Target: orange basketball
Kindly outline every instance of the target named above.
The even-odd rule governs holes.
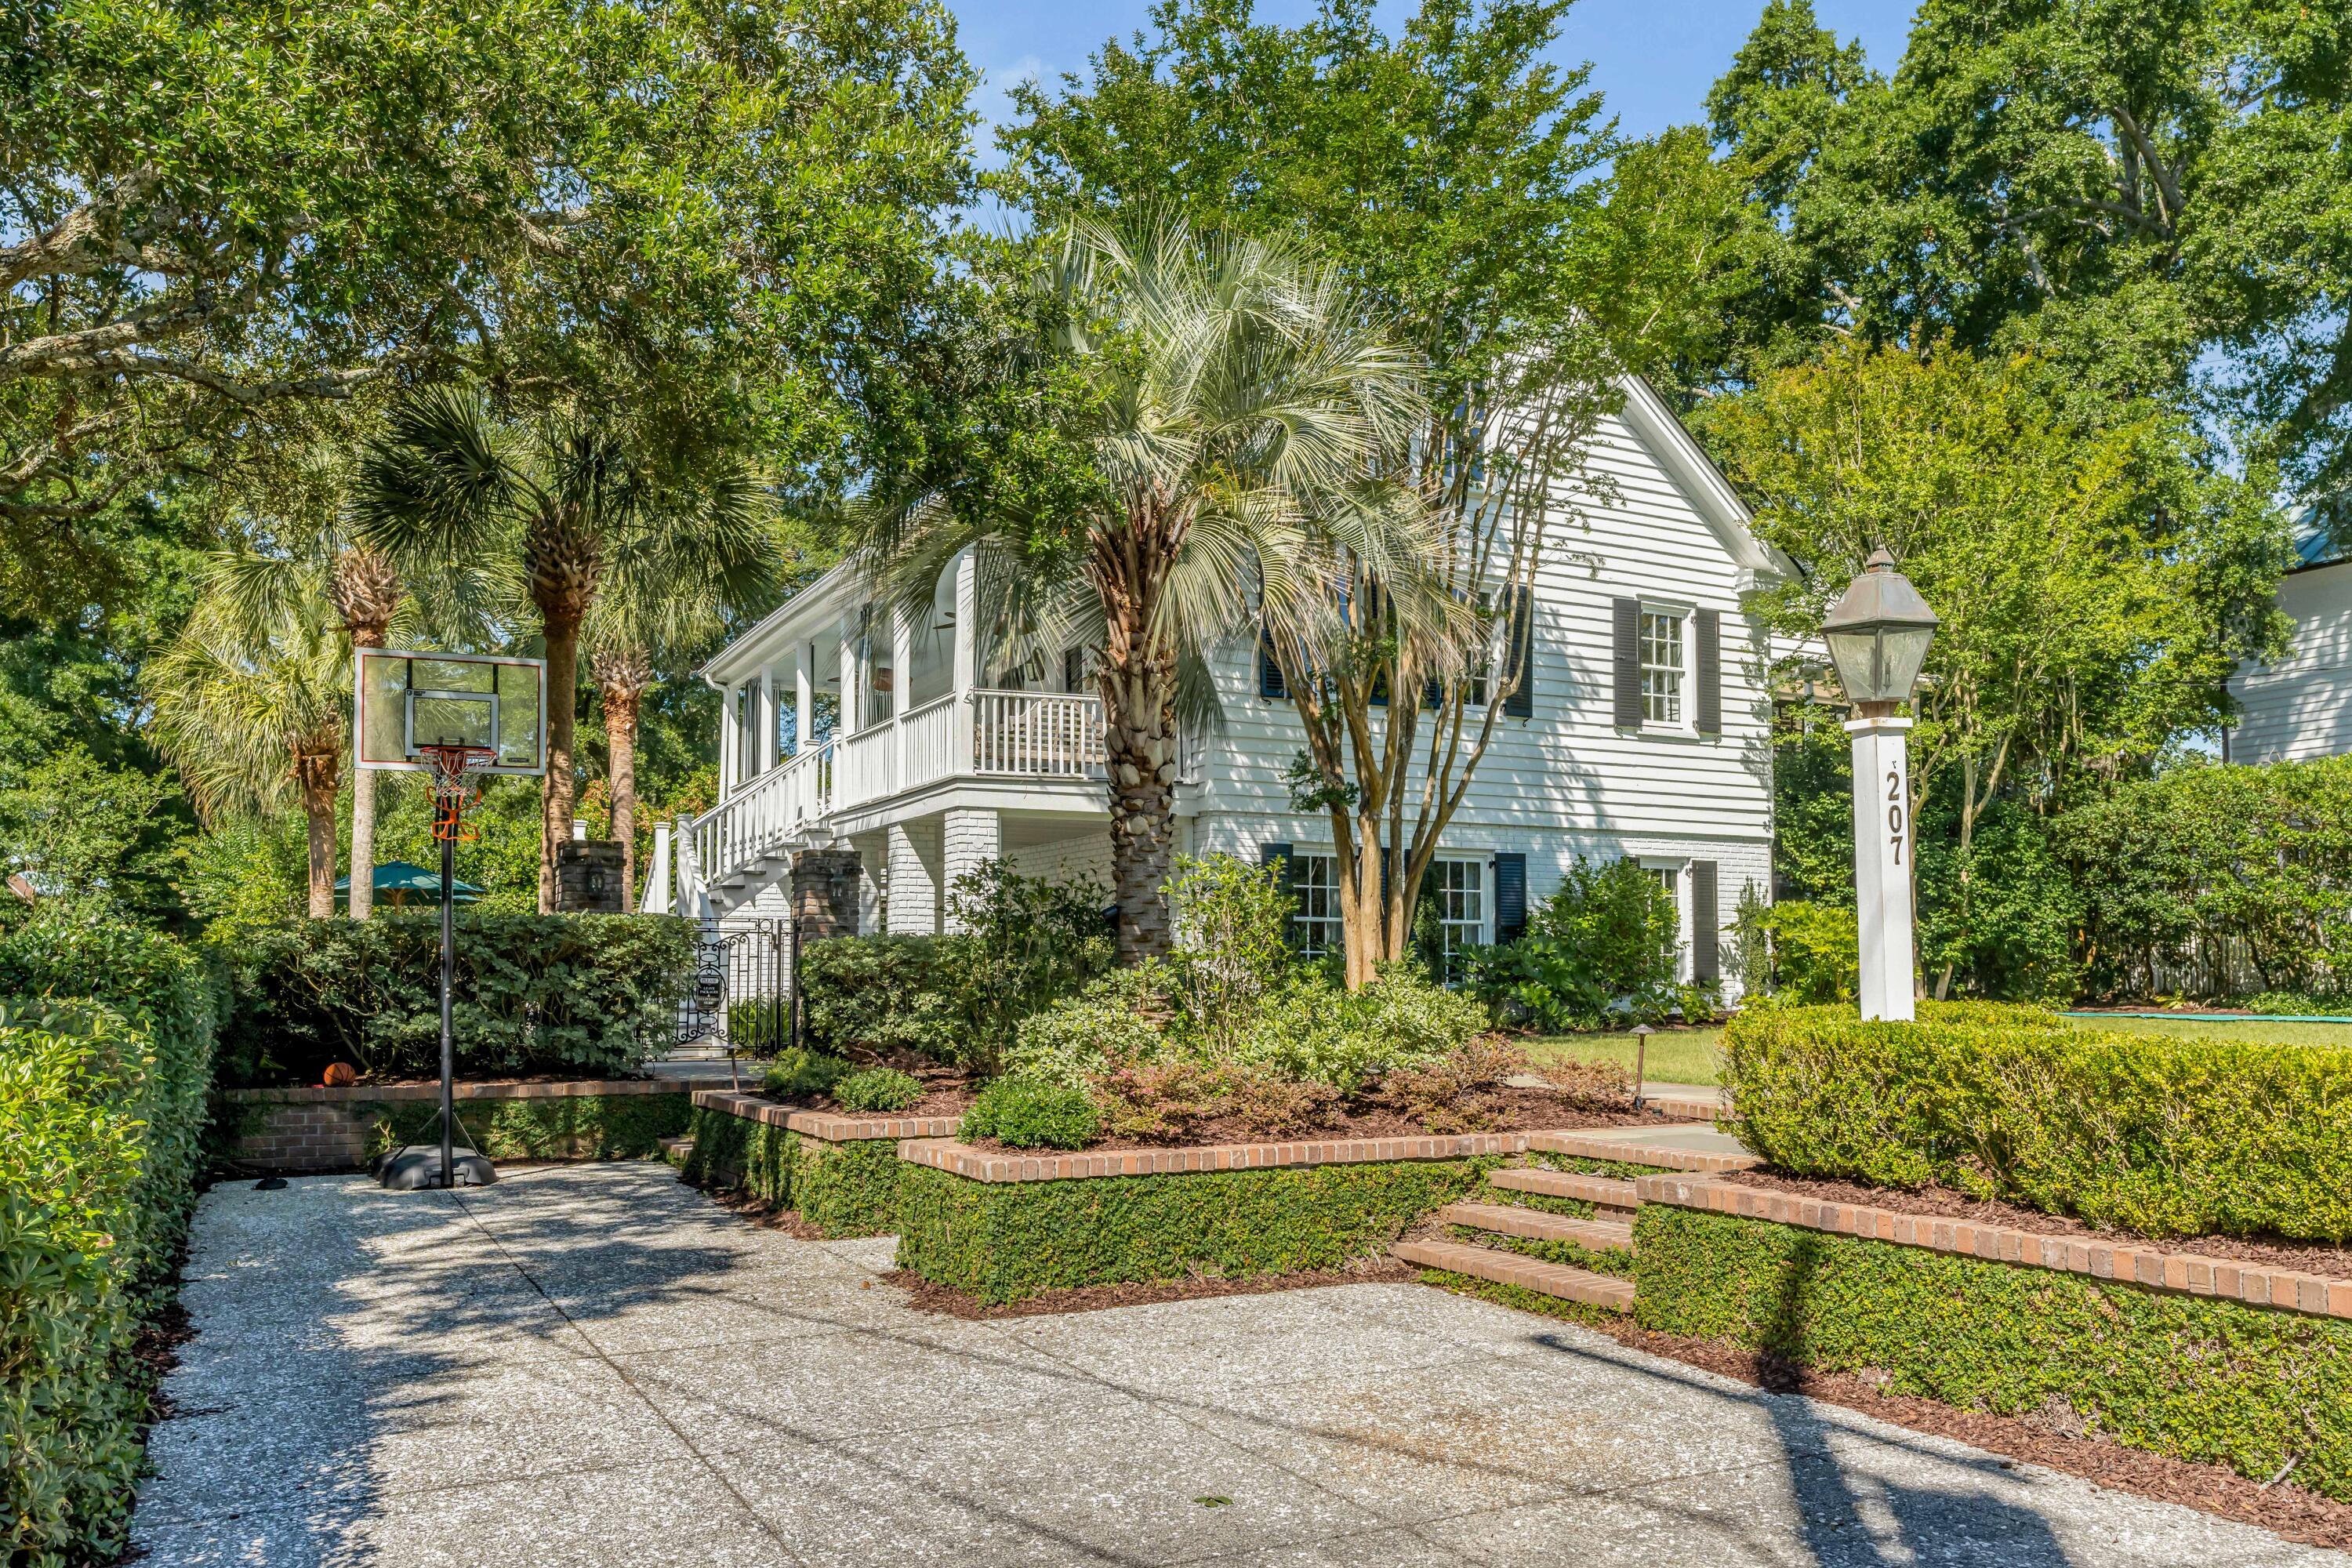
[[[322,1078],[322,1085],[329,1087],[341,1087],[354,1084],[357,1075],[355,1069],[349,1063],[338,1062],[331,1065],[326,1068]]]

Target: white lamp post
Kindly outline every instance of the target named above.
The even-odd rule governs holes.
[[[1824,620],[1824,636],[1843,688],[1854,706],[1845,728],[1852,737],[1860,962],[1860,1012],[1865,1019],[1911,1020],[1915,1016],[1913,973],[1912,826],[1908,810],[1906,737],[1913,721],[1898,712],[1912,692],[1938,620],[1883,546],[1876,550]]]

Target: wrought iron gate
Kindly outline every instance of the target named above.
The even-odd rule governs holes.
[[[681,1045],[716,1037],[736,1054],[770,1055],[796,1040],[798,1024],[794,980],[798,955],[797,923],[789,918],[761,917],[699,944],[693,998],[681,1016],[677,1037]]]

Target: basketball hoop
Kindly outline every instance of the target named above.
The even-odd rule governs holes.
[[[493,748],[459,744],[422,744],[415,749],[430,771],[436,811],[432,832],[436,841],[472,842],[478,835],[463,826],[464,815],[478,800],[488,769],[497,763],[498,753]]]

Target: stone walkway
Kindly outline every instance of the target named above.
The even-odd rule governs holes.
[[[651,1164],[521,1168],[488,1190],[390,1194],[354,1176],[215,1188],[199,1211],[184,1298],[198,1331],[167,1386],[174,1413],[156,1427],[134,1535],[152,1564],[689,1568],[780,1563],[994,1564],[1690,1564],[2352,1565],[2249,1528],[2114,1493],[1792,1396],[1769,1396],[1556,1322],[1407,1284],[1312,1289],[975,1324],[917,1313],[874,1276],[889,1266],[889,1241],[806,1243],[745,1223]]]

